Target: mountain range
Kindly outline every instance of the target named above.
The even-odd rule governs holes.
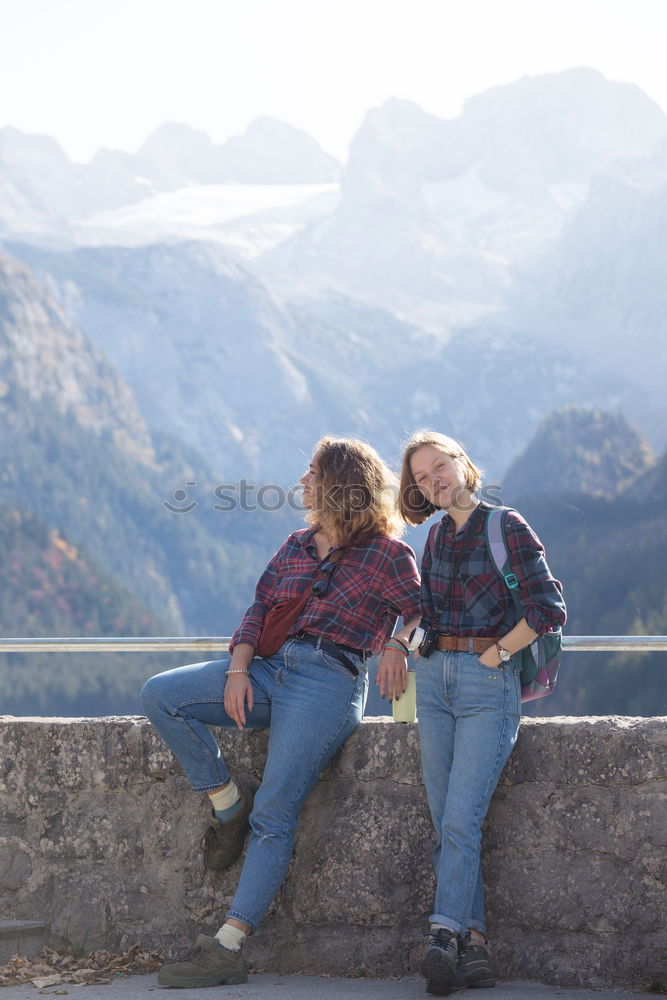
[[[545,545],[551,569],[563,582],[568,609],[567,635],[667,635],[667,592],[664,569],[667,559],[667,451],[656,458],[635,428],[617,416],[569,407],[545,417],[532,440],[504,476],[503,501],[518,507],[536,529]],[[526,708],[533,715],[592,714],[667,715],[667,675],[664,652],[564,653],[559,682],[553,695]]]
[[[335,433],[367,437],[396,465],[402,439],[418,426],[434,426],[462,440],[504,501],[524,504],[569,563],[558,568],[572,593],[596,611],[572,615],[574,627],[591,631],[612,627],[582,559],[579,517],[563,513],[583,510],[606,532],[600,571],[613,580],[613,557],[621,557],[628,505],[640,483],[661,490],[660,455],[667,445],[667,403],[664,392],[665,246],[667,223],[667,117],[637,86],[609,81],[592,69],[579,69],[520,80],[470,98],[458,119],[443,120],[395,97],[367,113],[342,166],[299,129],[266,118],[254,122],[244,135],[216,146],[204,133],[172,122],[161,127],[133,154],[101,150],[88,165],[72,164],[52,138],[0,129],[0,412],[3,417],[0,505],[52,531],[138,603],[126,622],[151,620],[172,632],[231,632],[266,558],[300,517],[286,502],[273,511],[244,511],[236,501],[242,488],[270,487],[282,498],[299,476],[319,435]],[[617,632],[662,621],[660,589],[652,567],[636,598],[611,597]],[[232,511],[217,503],[222,486],[236,497]],[[81,629],[80,620],[63,613],[61,628]]]
[[[290,480],[297,471],[298,425],[374,436],[385,449],[419,423],[445,423],[474,450],[496,478],[551,408],[582,403],[629,415],[656,448],[664,447],[667,410],[656,358],[664,329],[663,243],[667,200],[667,116],[634,85],[609,81],[592,69],[579,69],[517,81],[470,98],[458,119],[441,120],[408,101],[393,99],[367,113],[341,168],[301,133],[264,119],[218,148],[201,132],[171,124],[157,130],[132,158],[131,176],[143,179],[130,196],[110,166],[107,176],[117,192],[109,201],[87,182],[92,203],[71,208],[69,192],[83,168],[56,154],[53,141],[4,131],[0,147],[0,184],[20,185],[29,207],[0,198],[1,237],[8,252],[28,263],[94,344],[108,354],[134,389],[144,418],[186,438],[214,467],[229,457],[255,472]],[[244,151],[245,165],[227,173],[210,167],[235,149]],[[257,387],[239,389],[245,349]],[[38,211],[47,216],[42,232],[23,224]],[[176,363],[196,345],[191,364]],[[277,162],[296,165],[290,177]]]
[[[54,300],[22,265],[0,256],[0,413],[4,425],[0,441],[0,504],[30,514],[61,532],[68,542],[80,548],[124,584],[173,632],[186,628],[213,634],[220,628],[230,628],[246,604],[247,584],[253,584],[268,548],[277,546],[294,511],[276,510],[271,517],[256,517],[239,509],[216,511],[216,478],[199,456],[179,441],[145,425],[129,386],[116,370],[65,317]],[[172,496],[189,483],[198,508],[194,517],[182,513]],[[265,547],[261,556],[254,547]],[[223,519],[227,530],[219,532]]]
[[[245,134],[216,146],[204,132],[176,123],[165,123],[150,135],[135,154],[102,149],[85,165],[72,163],[52,137],[26,134],[10,126],[0,130],[0,234],[48,242],[71,239],[72,223],[96,212],[119,208],[154,195],[192,185],[238,183],[288,185],[327,183],[338,179],[342,167],[334,158],[325,153],[309,135],[284,123],[266,117],[252,122]]]

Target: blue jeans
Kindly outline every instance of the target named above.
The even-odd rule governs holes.
[[[228,915],[256,929],[284,880],[290,860],[299,811],[325,764],[361,722],[368,686],[366,667],[360,660],[351,657],[360,672],[358,678],[328,654],[296,640],[288,640],[272,658],[254,658],[249,672],[254,694],[254,710],[245,713],[247,728],[270,728],[267,760],[250,819],[251,833],[238,887]],[[185,666],[153,676],[140,692],[144,711],[183,767],[194,790],[207,791],[226,783],[231,775],[208,726],[237,726],[224,710],[225,673],[230,661],[229,653],[222,659]]]
[[[437,882],[434,911],[429,920],[462,935],[471,927],[486,933],[483,889],[480,865],[481,825],[503,768],[516,741],[520,720],[520,691],[519,666],[513,659],[501,668],[489,668],[480,663],[478,656],[472,653],[436,651],[427,660],[419,656],[416,665],[417,710],[424,781],[436,837],[433,859]]]

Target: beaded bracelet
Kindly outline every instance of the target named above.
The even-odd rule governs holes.
[[[231,674],[248,674],[247,668],[232,668],[225,671],[226,675]]]
[[[390,642],[387,642],[383,648],[386,649],[393,649],[402,653],[407,656],[408,654],[408,650],[402,646],[394,645]]]
[[[407,644],[398,636],[394,635],[395,636],[391,636],[389,642],[398,642],[403,648],[406,654],[410,653],[409,652],[409,648]]]

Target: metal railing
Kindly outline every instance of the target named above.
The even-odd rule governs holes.
[[[77,638],[70,637],[16,638],[0,638],[0,653],[17,652],[128,652],[183,651],[195,650],[223,652],[228,650],[231,637],[91,637]],[[667,636],[563,636],[563,647],[565,651],[605,651],[614,652],[625,651],[642,652],[667,650]]]

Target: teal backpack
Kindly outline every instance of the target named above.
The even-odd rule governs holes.
[[[562,630],[559,626],[536,639],[516,655],[520,657],[521,667],[521,702],[527,702],[547,695],[552,692],[556,684],[562,651]],[[510,591],[514,602],[518,622],[525,614],[518,592],[518,581],[511,568],[509,553],[506,536],[506,512],[513,508],[501,507],[493,507],[488,512],[485,525],[486,541],[496,570]]]

